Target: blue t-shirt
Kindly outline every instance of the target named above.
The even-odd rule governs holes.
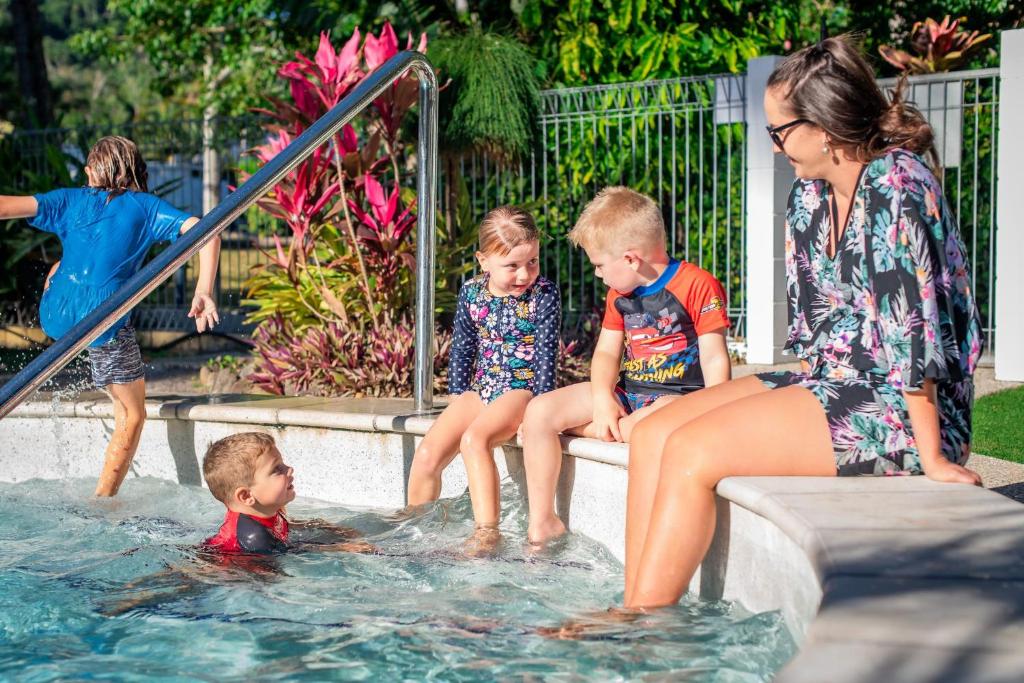
[[[191,215],[150,194],[127,191],[107,202],[107,191],[94,188],[69,188],[35,195],[38,205],[37,215],[28,222],[36,228],[57,235],[64,247],[61,262],[42,298],[40,312],[41,327],[51,338],[59,338],[117,290],[122,284],[139,270],[153,243],[176,240],[184,223]],[[98,346],[112,339],[128,320],[127,314],[105,331],[91,346]]]

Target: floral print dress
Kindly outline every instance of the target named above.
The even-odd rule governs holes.
[[[495,296],[487,289],[488,275],[483,274],[466,282],[461,289],[458,300],[449,369],[449,390],[452,395],[474,390],[485,403],[490,403],[507,391],[519,389],[532,391],[536,395],[552,390],[554,386],[561,320],[560,293],[550,280],[540,277],[519,296]]]
[[[923,472],[902,390],[920,389],[927,379],[935,380],[943,456],[962,465],[969,453],[974,372],[982,344],[980,319],[971,289],[966,250],[939,183],[922,159],[909,151],[897,149],[869,163],[862,172],[846,229],[842,233],[833,259],[826,250],[831,229],[830,187],[822,180],[797,180],[789,199],[785,232],[785,250],[790,326],[787,347],[810,366],[810,373],[764,372],[757,376],[770,388],[797,385],[809,389],[824,407],[830,429],[838,474],[910,474]]]

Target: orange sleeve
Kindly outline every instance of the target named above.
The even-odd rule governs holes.
[[[691,280],[689,289],[684,300],[687,309],[695,325],[697,336],[731,326],[727,313],[726,297],[723,286],[711,273],[699,268],[695,268],[694,276]]]
[[[622,316],[614,305],[614,301],[620,296],[615,290],[609,288],[606,303],[605,311],[602,323],[602,327],[607,329],[620,331],[624,330],[624,322]]]

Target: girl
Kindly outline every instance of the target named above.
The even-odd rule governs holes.
[[[148,170],[134,141],[114,135],[100,139],[90,150],[85,168],[88,187],[56,190],[32,196],[0,196],[0,218],[28,218],[35,228],[56,234],[63,246],[62,260],[57,262],[47,276],[40,308],[41,327],[51,338],[59,338],[138,271],[153,242],[172,241],[199,221],[147,192]],[[95,386],[107,391],[113,399],[115,426],[95,493],[97,497],[116,495],[138,446],[145,415],[144,369],[129,314],[113,324],[90,345],[89,359]],[[194,318],[200,333],[220,321],[211,295],[218,262],[220,239],[214,236],[200,251],[200,272],[189,316]]]
[[[472,505],[477,530],[466,548],[472,555],[492,548],[498,540],[499,496],[498,474],[493,458],[493,448],[516,434],[529,399],[554,388],[561,313],[559,292],[551,281],[539,276],[539,233],[529,212],[506,205],[490,211],[480,225],[477,258],[482,274],[464,283],[459,294],[449,369],[450,394],[456,395],[425,436],[414,455],[408,483],[408,505],[417,505],[436,500],[440,493],[442,471],[460,451],[466,466]]]
[[[778,66],[770,78],[764,104],[775,152],[785,154],[798,176],[789,199],[785,235],[790,321],[789,346],[801,360],[803,371],[765,373],[736,380],[680,398],[636,426],[630,451],[627,509],[625,606],[660,607],[677,602],[711,543],[715,523],[714,486],[727,476],[898,474],[923,473],[936,481],[981,484],[978,475],[962,466],[969,453],[974,370],[981,350],[980,320],[971,291],[964,245],[939,183],[921,156],[934,154],[932,132],[921,114],[904,103],[899,88],[887,102],[859,50],[849,38],[833,38],[797,52]]]

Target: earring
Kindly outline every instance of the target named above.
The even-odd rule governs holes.
[[[826,144],[827,145],[823,145],[822,150],[823,155],[829,155],[831,151],[830,147]]]

